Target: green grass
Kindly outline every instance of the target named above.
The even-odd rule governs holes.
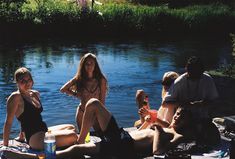
[[[232,49],[233,47],[232,53],[231,53],[233,58],[232,58],[231,62],[225,65],[226,64],[221,65],[219,68],[215,70],[211,70],[209,73],[216,76],[227,77],[234,79],[235,79],[235,36],[234,34],[230,34],[232,45]]]
[[[234,28],[235,12],[227,5],[218,4],[202,5],[197,5],[179,8],[170,8],[166,5],[158,6],[135,5],[128,3],[106,3],[100,6],[96,5],[93,11],[90,10],[84,14],[76,3],[69,2],[65,0],[27,0],[23,3],[0,3],[0,19],[4,26],[12,24],[22,24],[22,28],[24,24],[31,25],[30,27],[34,27],[38,25],[44,26],[52,25],[57,27],[61,27],[71,25],[78,30],[83,30],[87,31],[93,28],[98,28],[104,32],[121,32],[125,31],[136,32],[147,32],[151,33],[166,32],[200,32],[215,31],[220,32],[227,31],[232,32]]]

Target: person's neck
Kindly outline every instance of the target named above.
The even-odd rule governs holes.
[[[92,81],[94,79],[93,75],[88,75],[87,78],[88,81]]]
[[[188,79],[192,81],[196,81],[200,80],[200,77],[197,77],[187,76]]]
[[[88,73],[87,75],[87,79],[93,79],[93,73]]]

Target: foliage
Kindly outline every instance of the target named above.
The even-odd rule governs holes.
[[[154,6],[158,6],[164,4],[168,5],[168,6],[173,8],[178,7],[176,8],[180,7],[183,7],[193,5],[203,5],[219,3],[220,4],[230,4],[230,0],[128,0],[130,3],[146,5]]]
[[[92,11],[89,7],[84,13],[77,4],[66,0],[25,0],[20,3],[13,2],[9,3],[4,2],[0,3],[0,21],[5,25],[0,26],[0,30],[9,29],[9,25],[13,23],[12,28],[20,26],[26,32],[30,31],[24,28],[34,28],[33,32],[36,30],[40,32],[39,27],[43,30],[58,32],[64,31],[75,32],[81,31],[82,32],[98,30],[102,32],[115,33],[123,32],[124,33],[148,33],[152,34],[160,32],[180,32],[178,33],[185,32],[221,32],[221,30],[228,31],[234,29],[235,13],[229,6],[220,4],[202,5],[196,5],[180,8],[170,8],[166,5],[157,6],[135,5],[128,3],[112,3],[108,2],[100,6],[96,4]]]
[[[63,0],[26,0],[26,2],[22,5],[21,10],[22,14],[24,15],[24,19],[33,20],[34,23],[39,23],[41,24],[57,22],[58,23],[63,21],[64,22],[69,21],[74,17],[79,17],[80,15],[79,16],[80,9],[76,6],[73,4]]]
[[[193,6],[177,9],[171,9],[166,6],[151,7],[147,6],[141,6],[143,5],[136,6],[124,4],[123,5],[115,4],[101,6],[100,10],[102,10],[104,21],[108,23],[107,25],[130,28],[131,27],[137,30],[162,31],[177,30],[194,29],[196,30],[207,26],[212,27],[220,27],[222,21],[226,21],[231,13],[230,8],[225,5],[204,5],[198,6],[200,5]]]
[[[211,71],[210,71],[212,74],[222,76],[226,76],[231,78],[235,78],[235,36],[234,34],[230,34],[232,45],[232,61],[229,62],[225,64],[221,64],[220,66],[217,70]]]

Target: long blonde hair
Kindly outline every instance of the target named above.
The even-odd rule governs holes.
[[[166,72],[163,76],[162,81],[163,88],[162,86],[162,98],[164,98],[166,93],[170,87],[172,83],[173,84],[175,80],[175,79],[179,77],[179,74],[173,71],[168,71],[170,72]]]

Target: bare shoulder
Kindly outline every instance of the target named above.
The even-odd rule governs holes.
[[[73,78],[69,80],[66,84],[73,85],[78,82],[80,81],[76,78],[74,76]]]
[[[19,100],[21,97],[21,95],[19,91],[16,91],[12,93],[11,94],[7,99],[7,101]]]
[[[11,94],[7,99],[7,105],[11,105],[13,103],[18,103],[22,101],[22,99],[21,95],[19,91],[16,91],[12,93]]]

